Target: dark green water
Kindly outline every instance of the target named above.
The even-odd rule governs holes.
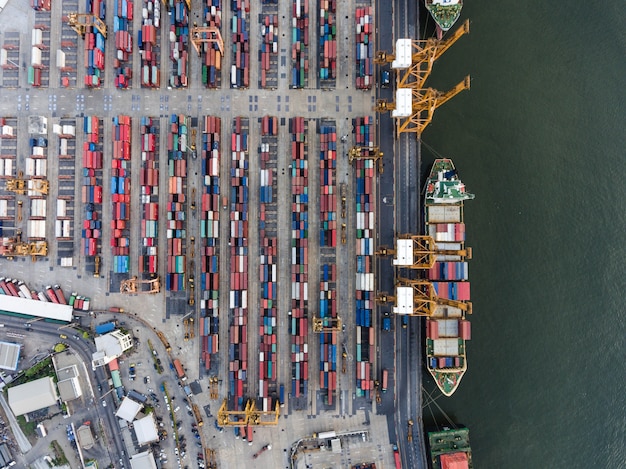
[[[470,427],[476,468],[626,468],[626,220],[626,2],[621,0],[518,1],[466,0],[462,19],[471,19],[471,34],[461,39],[437,64],[429,85],[445,91],[470,73],[473,87],[438,110],[422,139],[443,156],[453,158],[465,183],[477,198],[466,204],[467,242],[475,249],[470,269],[474,307],[472,339],[469,345],[469,370],[453,398],[437,400],[449,415]],[[424,148],[424,171],[434,155]]]

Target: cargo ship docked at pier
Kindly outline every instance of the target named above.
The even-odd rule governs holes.
[[[453,395],[467,369],[466,343],[471,337],[470,323],[465,316],[471,312],[470,289],[467,259],[471,258],[471,250],[465,247],[465,227],[463,215],[463,201],[473,199],[474,195],[467,192],[465,186],[459,178],[452,160],[448,159],[436,159],[425,185],[424,210],[425,234],[433,239],[441,254],[437,254],[434,264],[428,271],[428,278],[432,283],[438,298],[443,299],[436,307],[432,315],[426,319],[426,365],[442,393],[447,396]]]
[[[447,31],[452,27],[459,17],[463,6],[463,0],[425,0],[425,6],[435,21],[442,34],[443,32]]]
[[[456,428],[457,429],[445,428],[440,431],[436,431],[428,432],[428,444],[429,464],[432,469],[473,469],[472,453],[469,440],[469,431],[466,427]]]

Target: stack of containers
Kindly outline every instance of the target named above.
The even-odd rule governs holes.
[[[113,273],[129,273],[130,217],[130,203],[131,181],[130,167],[131,153],[131,117],[124,115],[113,117],[112,137],[113,147],[111,166],[111,190],[112,204],[111,235],[110,244],[113,256]]]
[[[233,54],[231,70],[231,88],[249,88],[249,68],[250,64],[249,43],[249,30],[247,16],[250,10],[249,0],[231,0],[232,20],[232,25],[231,29],[233,46]]]
[[[85,51],[84,61],[86,69],[85,78],[84,77],[86,87],[98,88],[102,85],[103,73],[105,65],[105,37],[93,25],[86,26],[84,37]],[[105,22],[105,13],[106,11],[105,0],[87,0],[87,13],[98,17]]]
[[[320,38],[318,56],[319,54],[319,77],[321,82],[324,87],[334,87],[336,78],[337,39],[335,19],[336,13],[336,0],[319,0],[320,9],[319,24],[319,36]]]
[[[51,0],[31,0],[31,4],[32,8],[36,11],[50,11],[51,9]]]
[[[46,235],[46,211],[47,205],[45,195],[39,193],[28,191],[30,208],[27,226],[27,235],[29,239],[45,239]],[[26,159],[26,167],[25,174],[36,179],[45,179],[47,171],[47,149],[48,143],[47,139],[43,137],[29,139],[30,151],[31,156]]]
[[[202,169],[204,190],[202,194],[200,218],[200,235],[202,244],[200,285],[201,297],[201,315],[199,328],[202,342],[202,360],[205,370],[209,370],[211,365],[211,355],[218,353],[219,348],[219,224],[220,202],[219,198],[220,170],[220,153],[221,119],[213,116],[204,116],[202,139]]]
[[[309,64],[308,55],[309,21],[309,15],[308,0],[293,0],[292,29],[292,73],[291,88],[306,88],[308,81],[308,72]]]
[[[167,291],[185,291],[185,272],[186,266],[185,251],[186,229],[185,219],[186,211],[186,180],[187,170],[186,166],[187,160],[187,140],[188,134],[187,119],[185,115],[172,114],[169,123],[170,131],[168,135],[168,191],[167,214],[167,264],[166,287]]]
[[[28,85],[35,87],[41,87],[42,81],[42,70],[44,67],[42,60],[43,50],[47,50],[43,43],[43,30],[35,28],[32,32],[31,64],[28,69]]]
[[[131,87],[132,71],[132,60],[133,40],[132,35],[133,13],[134,3],[130,0],[114,0],[114,33],[116,52],[116,56],[114,61],[115,75],[115,87],[125,89]]]
[[[141,234],[142,241],[139,259],[139,273],[156,274],[158,270],[158,230],[159,196],[159,120],[151,117],[142,117],[140,129],[141,135],[141,147],[140,194],[142,207]]]
[[[140,51],[141,63],[141,85],[145,88],[160,88],[160,0],[144,0],[142,10],[142,27],[138,34],[138,46]]]
[[[261,27],[261,33],[262,37],[261,48],[259,52],[259,60],[261,67],[261,88],[277,88],[277,74],[270,73],[272,63],[277,63],[278,49],[278,14],[270,14],[263,17]],[[270,82],[268,85],[268,78]]]
[[[357,89],[371,89],[373,82],[373,61],[374,53],[373,32],[374,24],[373,26],[372,7],[356,8],[356,85]]]
[[[375,221],[375,199],[373,191],[375,174],[373,159],[357,159],[354,163],[356,182],[356,286],[355,294],[356,300],[356,362],[357,396],[363,396],[369,399],[373,385],[372,366],[371,361],[374,357],[374,329],[372,325],[372,313],[374,306],[374,286],[373,261],[374,249],[373,245]],[[357,146],[373,148],[372,116],[362,118],[356,118],[353,123]]]
[[[188,13],[187,6],[184,0],[168,0],[169,8],[170,28],[169,32],[170,54],[171,65],[168,83],[171,88],[186,88],[188,85],[188,48],[189,36]]]
[[[336,247],[337,220],[337,203],[335,191],[335,183],[337,139],[336,128],[333,121],[331,124],[322,124],[319,129],[320,137],[320,181],[321,185],[320,190],[320,246]]]
[[[3,179],[15,177],[16,173],[17,141],[16,137],[18,121],[16,117],[5,118],[0,116],[0,137],[1,141],[0,168],[0,249],[10,243],[14,233],[9,230],[3,231],[7,228],[15,227],[16,223],[16,194],[5,190],[5,184]]]
[[[242,410],[247,380],[247,335],[248,303],[247,299],[248,287],[248,165],[247,155],[248,149],[248,120],[237,116],[233,122],[233,131],[231,135],[230,208],[230,297],[229,308],[230,312],[229,387],[229,393],[233,400],[232,404],[235,410]]]
[[[289,327],[291,339],[292,383],[291,395],[295,397],[306,396],[308,392],[308,244],[308,168],[306,135],[308,127],[303,117],[295,117],[290,119],[292,165],[291,170],[292,185],[291,268],[291,319]]]
[[[83,121],[83,128],[84,136],[82,166],[83,172],[82,202],[85,207],[85,216],[83,221],[82,232],[83,247],[82,252],[84,256],[95,256],[100,254],[101,225],[103,161],[102,142],[100,128],[102,124],[101,120],[95,116],[84,116]]]
[[[261,144],[259,149],[260,163],[260,214],[259,229],[261,302],[259,365],[259,396],[263,401],[263,411],[270,411],[272,406],[272,400],[271,396],[276,394],[277,360],[277,258],[278,254],[277,229],[277,213],[278,207],[276,193],[277,148],[278,144],[278,117],[264,116],[261,120]]]
[[[320,349],[320,388],[325,396],[325,403],[330,406],[333,405],[333,396],[336,389],[336,369],[337,347],[337,331],[319,333]],[[320,318],[337,318],[336,283],[336,263],[330,264],[322,264],[320,267]]]
[[[53,132],[59,136],[58,156],[59,162],[59,189],[63,186],[65,181],[74,185],[74,170],[65,174],[62,170],[68,166],[74,167],[75,153],[75,136],[76,130],[74,125],[68,124],[62,125],[54,125]],[[73,243],[73,205],[73,199],[66,195],[59,194],[57,200],[57,204],[55,230],[55,235],[58,240],[66,242],[69,241]],[[62,266],[67,262],[64,258],[60,256],[62,260]]]
[[[202,43],[203,58],[202,69],[202,83],[208,88],[217,88],[221,86],[221,67],[222,55],[216,43]],[[221,33],[221,19],[222,15],[221,6],[221,0],[206,0],[204,8],[204,26],[219,28]]]

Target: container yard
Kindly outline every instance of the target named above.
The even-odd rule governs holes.
[[[230,326],[229,345],[229,376],[231,403],[233,409],[242,410],[244,406],[244,400],[247,395],[248,343],[248,226],[249,200],[248,149],[249,124],[246,118],[236,117],[232,124],[229,210],[230,218],[230,281],[229,322]]]
[[[221,88],[222,55],[216,42],[204,42],[202,45],[202,65],[201,69],[203,85],[208,88]],[[204,8],[203,25],[206,27],[213,27],[221,31],[222,27],[222,9],[221,0],[205,0]],[[206,39],[209,33],[201,32],[202,37]]]
[[[292,39],[291,43],[292,53],[291,60],[292,64],[291,81],[291,88],[308,88],[308,82],[309,58],[308,54],[309,38],[309,2],[305,0],[293,0],[292,23]]]
[[[137,41],[141,60],[141,84],[142,88],[160,88],[160,54],[161,30],[160,26],[161,16],[161,4],[157,1],[144,0],[142,6],[142,24],[139,32]]]
[[[84,44],[84,60],[85,70],[84,83],[87,88],[98,88],[104,85],[105,55],[105,46],[106,38],[100,30],[92,25],[87,25],[83,34]],[[104,0],[87,0],[87,13],[93,15],[103,21],[106,19],[106,5]]]
[[[375,171],[373,159],[359,159],[354,161],[355,175],[356,228],[356,284],[355,288],[356,308],[356,394],[370,399],[373,386],[372,362],[375,356],[375,328],[372,320],[374,308],[375,287],[374,282],[374,261],[375,199],[373,191],[375,180]],[[357,144],[366,147],[373,147],[373,117],[364,117],[355,119],[354,124],[355,140]]]
[[[319,33],[319,47],[318,52],[319,60],[318,67],[319,73],[318,77],[322,88],[334,88],[336,84],[337,46],[336,15],[336,0],[319,0],[319,17],[318,21]]]
[[[356,89],[370,90],[373,84],[373,61],[375,49],[373,41],[373,24],[372,7],[356,8],[356,62],[355,66],[356,74]]]
[[[308,391],[308,322],[309,318],[308,309],[308,264],[309,214],[308,207],[309,201],[308,170],[308,147],[307,140],[308,124],[303,117],[295,117],[290,120],[289,129],[291,136],[291,156],[292,160],[291,175],[292,204],[291,223],[291,307],[289,312],[291,321],[289,328],[291,339],[291,397],[302,405],[302,397],[306,398]]]
[[[140,131],[141,144],[140,195],[142,208],[141,233],[141,240],[138,270],[140,274],[152,275],[158,273],[159,265],[158,261],[159,215],[159,144],[160,130],[159,119],[150,117],[142,117]]]
[[[168,189],[167,212],[167,259],[166,290],[171,291],[181,291],[186,289],[186,215],[187,167],[187,156],[188,150],[187,141],[188,135],[187,116],[172,114],[169,120],[169,129],[167,146],[168,150]]]
[[[230,78],[231,88],[249,88],[250,72],[249,29],[249,24],[250,0],[232,0],[231,5],[232,23],[231,27],[232,45],[232,63],[230,73]]]
[[[278,209],[277,190],[277,164],[278,132],[279,122],[277,117],[263,116],[261,120],[261,139],[259,147],[260,186],[259,201],[260,206],[259,225],[259,247],[260,261],[259,270],[260,292],[260,314],[259,323],[260,327],[259,352],[259,398],[262,402],[262,410],[267,411],[271,410],[274,403],[273,399],[277,394],[278,354],[277,334],[278,318],[278,297],[277,293],[278,287],[278,238],[277,213]]]
[[[134,2],[127,0],[113,0],[113,5],[114,19],[113,26],[116,54],[114,62],[115,87],[121,89],[131,88],[132,78],[133,35],[133,16]]]
[[[113,256],[113,273],[128,273],[130,268],[130,250],[131,176],[131,156],[132,132],[130,116],[121,115],[113,118],[112,134],[113,150],[111,165],[111,194],[112,206],[111,227],[110,246]]]
[[[169,25],[170,68],[168,80],[168,87],[173,88],[186,88],[188,84],[189,24],[189,14],[185,0],[168,0],[167,5],[169,9]]]
[[[260,88],[266,88],[275,89],[278,85],[278,14],[276,13],[262,15],[261,28],[261,37],[262,39],[259,52],[260,78]],[[271,5],[263,4],[263,11],[270,11],[274,12],[275,8],[270,8]]]
[[[200,210],[201,263],[200,286],[201,295],[200,306],[200,320],[199,329],[202,343],[201,348],[201,362],[204,370],[211,370],[211,357],[219,352],[219,286],[220,208],[220,163],[221,119],[213,116],[205,116],[203,120],[201,153],[202,159],[202,173],[203,177]]]
[[[101,249],[102,228],[103,170],[103,151],[102,120],[95,116],[85,116],[82,120],[85,139],[83,144],[82,165],[82,202],[83,206],[82,239],[82,255],[92,259],[95,264],[95,257],[100,255]]]

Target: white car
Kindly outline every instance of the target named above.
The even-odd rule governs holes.
[[[104,407],[108,406],[107,405],[106,401],[102,401],[103,408]]]

